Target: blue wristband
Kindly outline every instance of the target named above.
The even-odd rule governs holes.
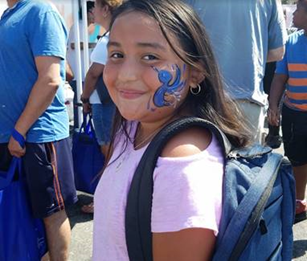
[[[15,128],[13,129],[11,134],[13,138],[17,141],[22,148],[24,148],[25,144],[25,139]]]

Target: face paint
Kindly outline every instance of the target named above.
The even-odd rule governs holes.
[[[181,78],[183,74],[184,74],[186,69],[186,65],[184,63],[182,73],[178,65],[172,66],[173,71],[175,71],[175,75],[173,77],[173,75],[170,71],[166,70],[159,70],[155,67],[152,68],[158,73],[158,78],[161,83],[162,83],[161,87],[158,88],[153,97],[153,104],[157,107],[172,106],[176,107],[177,103],[180,101],[182,92],[186,83],[186,80],[182,81]]]
[[[147,105],[147,110],[151,110],[149,111],[153,112],[157,109],[152,107],[151,106],[151,102],[152,98],[150,96],[150,100],[149,98]]]

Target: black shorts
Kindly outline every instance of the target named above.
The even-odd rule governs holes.
[[[32,211],[34,216],[38,218],[44,218],[64,209],[66,205],[74,204],[77,200],[73,171],[72,156],[68,138],[59,141],[46,143],[26,143],[26,153],[22,158],[23,167],[31,202]],[[5,171],[8,169],[11,159],[7,146],[7,142],[6,144],[0,144],[0,169]]]
[[[291,109],[284,105],[282,111],[282,129],[284,146],[285,154],[289,159],[293,166],[301,166],[307,164],[307,112],[299,111]]]

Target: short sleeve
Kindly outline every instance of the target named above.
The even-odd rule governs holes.
[[[268,48],[269,50],[278,48],[283,46],[286,42],[287,38],[287,34],[286,27],[283,15],[282,5],[281,5],[280,1],[276,0],[272,0],[272,13],[271,18],[269,22],[269,32],[268,30],[269,36],[269,41]]]
[[[154,185],[152,215],[152,232],[171,232],[178,231],[189,228],[204,228],[212,230],[217,236],[221,214],[222,194],[223,172],[223,158],[216,140],[214,138],[206,150],[196,155],[180,158],[159,158],[154,174]]]
[[[32,51],[35,57],[40,56],[53,56],[58,57],[64,60],[66,55],[67,41],[67,31],[63,21],[59,14],[55,11],[49,10],[38,14],[35,18],[35,22],[33,22],[33,26],[28,29],[30,45],[31,45]]]
[[[91,55],[91,62],[93,63],[97,63],[105,65],[107,61],[107,49],[108,37],[105,36],[98,42]]]

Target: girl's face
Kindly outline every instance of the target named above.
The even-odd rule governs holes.
[[[108,47],[108,61],[105,68],[104,75],[104,80],[111,96],[123,117],[128,120],[137,120],[143,122],[153,122],[165,119],[171,116],[178,107],[186,98],[191,80],[190,81],[191,70],[173,51],[163,35],[157,22],[152,18],[145,14],[138,12],[128,12],[118,17],[114,23],[110,33],[110,39]],[[175,47],[179,45],[178,40],[174,37],[170,37],[171,42]]]

